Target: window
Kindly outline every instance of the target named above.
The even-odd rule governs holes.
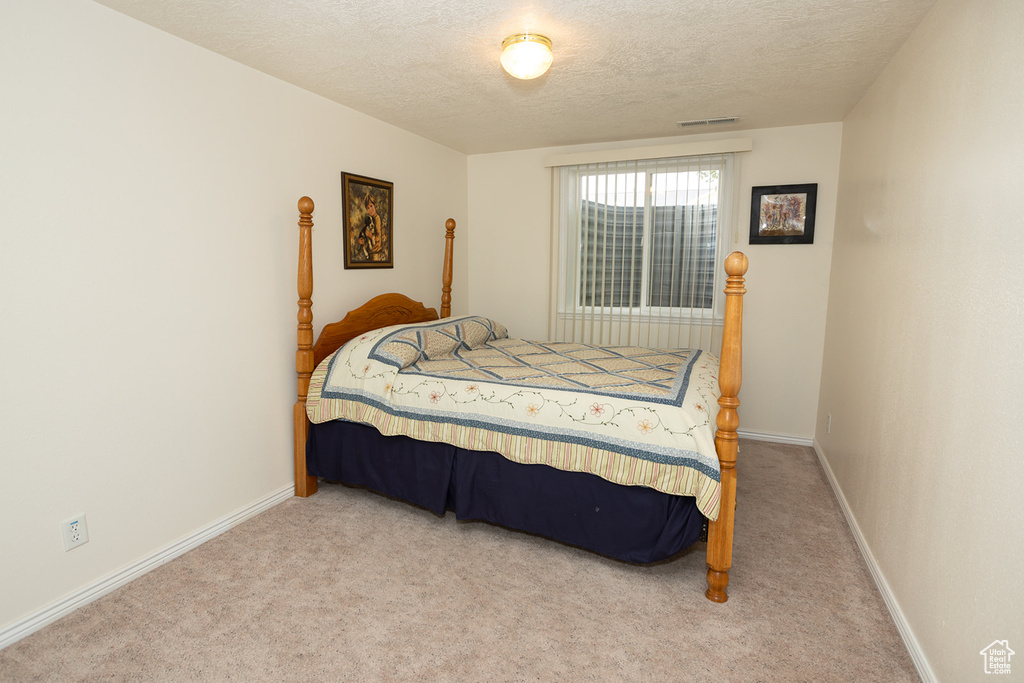
[[[731,168],[731,155],[710,155],[561,167],[559,193],[558,319],[568,328],[589,327],[598,343],[650,343],[634,334],[642,321],[648,326],[647,335],[662,336],[660,326],[714,325],[717,301],[715,284],[719,260],[721,209]],[[564,338],[580,339],[579,335],[557,334]]]

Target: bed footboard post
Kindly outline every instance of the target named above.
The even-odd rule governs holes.
[[[441,301],[440,318],[445,318],[451,316],[451,287],[453,276],[453,250],[454,232],[456,225],[455,219],[449,218],[446,222],[445,248],[442,278],[442,292]]]
[[[308,197],[303,197],[298,201],[299,219],[299,246],[297,283],[298,295],[296,371],[297,369],[297,399],[293,410],[295,496],[307,497],[317,492],[317,478],[307,474],[305,448],[309,422],[306,413],[306,403],[311,375],[314,368],[313,348],[312,303],[311,298],[313,286],[311,233],[314,202]]]
[[[738,449],[738,398],[742,377],[742,316],[745,275],[749,262],[743,253],[734,252],[726,259],[725,269],[728,276],[725,291],[726,296],[723,341],[719,372],[720,399],[715,442],[720,464],[721,476],[720,508],[718,518],[709,523],[707,553],[707,598],[716,602],[725,602],[728,598],[726,590],[731,566],[736,488],[736,461]]]

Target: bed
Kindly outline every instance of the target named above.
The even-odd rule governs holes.
[[[452,261],[455,221],[446,222],[440,313],[399,293],[378,295],[336,322],[325,325],[314,343],[312,312],[312,200],[299,199],[297,399],[293,410],[296,496],[315,495],[320,478],[363,487],[442,513],[451,509],[459,519],[481,520],[543,536],[629,562],[648,563],[668,558],[699,540],[707,539],[707,599],[725,603],[732,557],[744,280],[747,258],[737,251],[726,259],[726,297],[722,349],[718,357],[693,349],[657,350],[628,347],[603,348],[560,342],[533,342],[510,337],[501,323],[482,316],[451,316]],[[615,367],[608,379],[578,368]],[[629,375],[622,367],[641,368]]]

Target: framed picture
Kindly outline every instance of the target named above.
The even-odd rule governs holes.
[[[343,219],[344,223],[344,265],[345,269],[370,268],[393,268],[392,218],[393,214],[393,183],[342,172]]]
[[[813,244],[816,204],[817,183],[795,185],[761,186],[752,188],[750,228],[750,244]]]

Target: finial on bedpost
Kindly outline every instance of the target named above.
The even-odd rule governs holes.
[[[294,406],[293,417],[295,471],[295,495],[303,497],[311,495],[317,491],[317,479],[307,474],[305,456],[305,443],[308,432],[308,423],[305,410],[311,374],[314,368],[313,351],[312,303],[311,298],[313,287],[311,234],[314,203],[309,197],[304,196],[298,201],[299,219],[299,245],[297,283],[298,296],[296,369],[297,373],[297,401]]]
[[[726,298],[722,349],[719,368],[720,408],[716,422],[717,427],[715,442],[720,464],[721,489],[718,519],[709,523],[707,558],[708,572],[706,598],[716,602],[725,602],[728,598],[726,590],[729,580],[728,571],[731,565],[736,488],[736,460],[738,449],[738,398],[742,377],[742,318],[745,275],[748,268],[748,258],[740,252],[734,252],[724,261],[727,277],[725,290]]]
[[[446,241],[442,277],[442,289],[440,318],[445,318],[451,316],[451,296],[453,248],[454,232],[456,225],[455,219],[449,218],[446,222],[446,233],[445,237]]]
[[[747,271],[749,263],[747,257],[741,252],[737,251],[732,253],[726,258],[725,265],[725,269],[730,278],[735,277],[740,277],[738,282],[731,283],[742,289],[744,281],[743,277]],[[745,292],[745,288],[742,292],[738,292],[741,294]]]

